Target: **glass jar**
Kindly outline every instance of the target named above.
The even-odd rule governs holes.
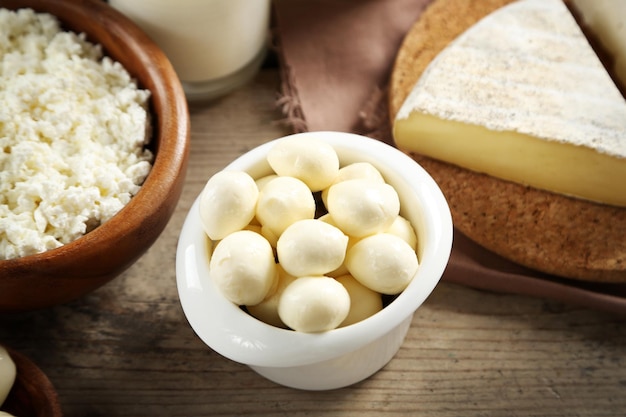
[[[109,0],[110,4],[131,19],[151,37],[169,58],[180,79],[189,101],[210,100],[226,94],[246,82],[255,75],[262,63],[266,53],[270,14],[270,0]]]

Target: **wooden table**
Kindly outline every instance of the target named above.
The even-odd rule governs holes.
[[[342,415],[497,416],[615,416],[626,415],[626,318],[538,299],[488,293],[443,282],[416,314],[406,340],[396,357],[381,371],[358,385],[330,392],[306,392],[284,388],[264,379],[245,366],[225,359],[203,344],[188,325],[178,300],[175,282],[175,252],[178,235],[187,211],[209,177],[239,155],[261,143],[288,133],[275,104],[279,80],[276,68],[266,68],[249,85],[213,104],[191,108],[192,135],[191,154],[186,186],[176,212],[161,237],[141,259],[119,278],[80,300],[43,311],[0,316],[0,339],[30,357],[46,372],[57,389],[66,416],[88,417],[145,416],[273,415],[278,416]]]

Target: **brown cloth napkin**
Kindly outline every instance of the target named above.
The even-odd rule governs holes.
[[[274,39],[280,62],[282,78],[282,94],[278,103],[295,132],[329,130],[358,133],[393,144],[387,112],[387,98],[386,89],[396,54],[406,33],[431,0],[274,0]],[[496,292],[527,295],[626,315],[626,284],[593,284],[563,279],[527,269],[504,259],[486,250],[455,230],[452,254],[442,280]]]

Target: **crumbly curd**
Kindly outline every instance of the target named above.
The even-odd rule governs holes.
[[[0,8],[0,138],[0,259],[11,259],[43,252],[70,243],[111,218],[123,208],[137,192],[150,171],[153,155],[145,146],[151,137],[148,107],[149,91],[140,89],[122,65],[103,55],[100,46],[88,42],[85,36],[62,30],[59,22],[53,15],[36,13],[30,9],[14,11]]]

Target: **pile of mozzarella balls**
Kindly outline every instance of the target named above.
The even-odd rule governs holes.
[[[223,170],[210,177],[198,200],[203,229],[215,245],[209,263],[211,279],[225,297],[257,318],[271,325],[309,333],[326,331],[358,322],[383,309],[382,295],[396,295],[406,288],[418,269],[416,233],[410,223],[400,215],[400,202],[396,190],[386,182],[380,172],[369,162],[356,162],[341,167],[337,153],[329,143],[310,138],[287,137],[277,141],[268,153],[267,160],[274,173],[256,180],[244,171]]]

